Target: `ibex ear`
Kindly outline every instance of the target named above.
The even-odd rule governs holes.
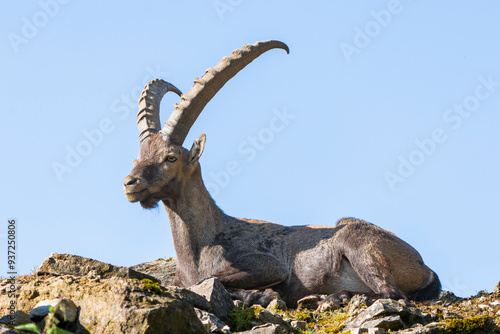
[[[206,135],[202,134],[195,140],[190,150],[188,160],[188,164],[193,164],[199,160],[204,149],[206,139]]]

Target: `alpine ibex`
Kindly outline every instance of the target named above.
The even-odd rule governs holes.
[[[270,288],[279,294],[289,306],[294,306],[298,299],[310,294],[367,294],[375,298],[426,300],[437,296],[441,287],[438,276],[426,266],[416,250],[390,232],[364,221],[352,218],[340,219],[335,227],[315,226],[285,226],[262,221],[236,218],[226,215],[215,203],[203,183],[199,159],[204,149],[206,136],[202,134],[187,151],[182,145],[189,130],[205,106],[229,79],[260,55],[270,49],[279,48],[289,52],[287,45],[278,41],[265,41],[242,47],[220,61],[215,67],[208,69],[201,79],[196,78],[190,90],[185,96],[172,84],[156,79],[146,85],[139,100],[138,124],[140,144],[139,156],[132,171],[124,180],[124,192],[129,202],[139,202],[145,208],[152,208],[162,201],[169,217],[178,262],[174,284],[185,288],[209,276],[217,277],[226,287],[241,294],[248,290],[262,290]],[[162,129],[160,123],[159,108],[161,99],[170,90],[182,97]]]

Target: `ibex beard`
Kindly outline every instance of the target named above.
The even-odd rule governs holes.
[[[172,84],[156,79],[146,85],[139,102],[138,122],[140,145],[139,156],[132,171],[124,180],[124,192],[129,202],[139,202],[145,208],[155,208],[159,201],[163,203],[170,221],[177,258],[175,284],[184,287],[190,286],[209,276],[217,277],[234,295],[250,304],[256,300],[265,304],[265,295],[258,292],[269,288],[276,292],[292,308],[299,299],[310,294],[327,294],[338,300],[356,294],[366,294],[373,298],[425,300],[436,298],[441,288],[438,276],[426,266],[416,250],[390,232],[362,220],[351,218],[340,219],[335,227],[319,226],[287,226],[261,221],[235,218],[225,214],[215,203],[204,185],[199,161],[204,149],[206,138],[204,134],[195,140],[190,150],[182,148],[187,133],[206,104],[228,80],[261,54],[273,48],[289,49],[286,45],[277,41],[266,41],[244,46],[224,58],[195,82],[190,91],[185,96]],[[172,90],[182,98],[162,129],[160,125],[159,107],[162,96]]]

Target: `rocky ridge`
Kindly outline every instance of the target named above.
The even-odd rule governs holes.
[[[216,278],[207,278],[187,290],[172,286],[176,263],[175,259],[160,259],[128,268],[115,266],[91,259],[72,255],[54,253],[44,261],[35,274],[17,277],[15,283],[16,297],[14,318],[10,318],[9,309],[13,299],[9,297],[13,282],[7,279],[0,280],[0,308],[5,311],[0,321],[0,333],[23,333],[14,329],[12,325],[36,323],[43,328],[51,305],[56,307],[55,317],[60,320],[58,326],[74,333],[236,333],[260,334],[286,333],[500,333],[500,281],[492,293],[483,292],[466,299],[457,297],[450,292],[443,291],[437,301],[415,304],[401,300],[371,300],[364,296],[356,296],[344,305],[337,304],[322,295],[309,296],[300,300],[297,310],[288,310],[283,301],[276,299],[265,308],[256,304],[248,309],[239,301],[233,301],[228,293]]]

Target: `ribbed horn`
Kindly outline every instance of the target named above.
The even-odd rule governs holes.
[[[269,50],[276,48],[282,48],[289,54],[289,49],[287,45],[279,41],[269,40],[246,45],[232,52],[230,56],[222,58],[215,67],[208,69],[200,79],[196,78],[192,87],[187,94],[181,96],[181,102],[175,105],[175,108],[161,131],[164,139],[176,144],[182,145],[190,129],[199,115],[206,105],[223,86],[229,80],[247,65],[262,54]]]
[[[161,79],[154,79],[145,86],[141,94],[138,105],[139,105],[139,110],[137,116],[137,126],[138,126],[140,145],[152,134],[159,132],[161,130],[160,115],[159,116],[160,108],[160,103],[163,97],[167,92],[172,91],[180,96],[182,95],[181,91],[171,84]]]

